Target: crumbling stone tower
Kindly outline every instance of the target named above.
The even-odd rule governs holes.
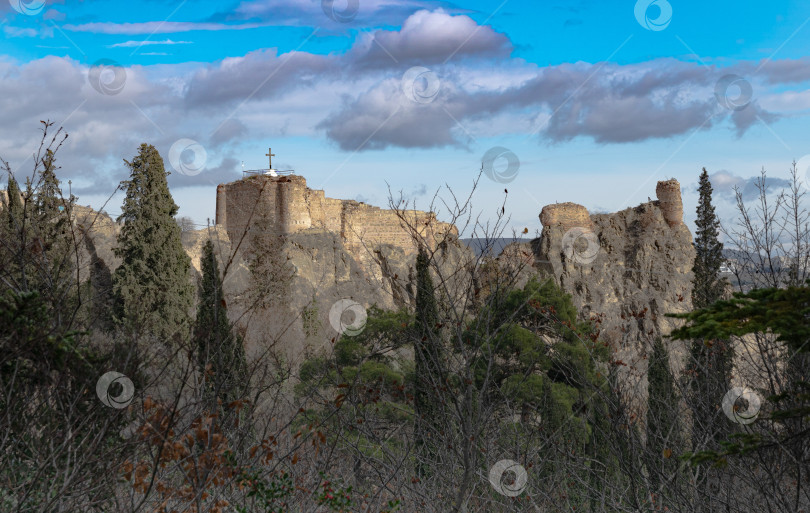
[[[656,189],[656,195],[660,203],[660,208],[667,223],[671,228],[683,223],[683,208],[680,184],[676,179],[671,179],[666,181],[658,181]]]
[[[544,206],[540,214],[540,220],[543,226],[561,226],[564,232],[574,227],[592,228],[592,222],[588,210],[583,206],[569,201],[564,203]]]

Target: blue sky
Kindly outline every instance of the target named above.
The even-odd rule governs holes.
[[[469,193],[483,163],[493,171],[482,177],[473,197],[473,209],[492,220],[506,190],[510,227],[537,233],[542,205],[573,200],[593,212],[621,210],[655,196],[655,181],[675,177],[682,183],[687,221],[694,219],[696,177],[704,165],[713,176],[718,210],[726,223],[733,219],[732,185],[746,186],[764,167],[772,178],[787,179],[791,161],[799,161],[802,178],[810,167],[810,143],[807,138],[810,109],[810,2],[578,1],[435,2],[424,0],[244,0],[232,2],[137,0],[131,2],[11,0],[0,6],[0,86],[4,117],[0,132],[0,154],[20,176],[30,172],[40,118],[62,124],[70,136],[60,153],[63,181],[70,180],[80,203],[100,208],[127,173],[121,159],[131,159],[141,141],[156,145],[166,161],[170,185],[181,212],[203,226],[214,214],[215,185],[239,178],[241,168],[266,167],[266,147],[273,146],[275,168],[292,168],[331,197],[352,198],[385,207],[390,186],[426,208],[438,187],[450,186],[458,196]],[[105,210],[114,214],[120,210],[121,194],[110,198]]]

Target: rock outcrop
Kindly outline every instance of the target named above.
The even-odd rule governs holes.
[[[217,225],[201,230],[182,233],[182,242],[192,261],[194,282],[199,277],[202,246],[208,238],[213,239],[225,277],[225,295],[231,316],[252,350],[261,351],[269,344],[281,348],[289,361],[299,360],[308,349],[315,350],[337,335],[330,322],[330,308],[340,300],[349,299],[367,307],[396,308],[412,304],[415,290],[414,264],[417,247],[413,228],[425,244],[432,245],[442,266],[450,271],[475,260],[473,252],[458,240],[456,227],[437,221],[432,213],[405,211],[411,230],[407,230],[395,212],[355,202],[325,198],[322,191],[309,190],[303,177],[258,177],[217,187]],[[502,264],[550,275],[572,296],[583,318],[598,321],[602,338],[613,347],[627,377],[645,378],[647,353],[654,338],[669,334],[677,322],[663,314],[690,310],[693,255],[692,235],[683,222],[683,208],[677,180],[659,182],[656,188],[657,200],[611,214],[590,215],[584,206],[573,203],[549,204],[539,213],[544,232],[530,244],[510,244],[500,258]],[[279,241],[277,258],[290,272],[278,301],[257,312],[247,291],[254,285],[246,254],[251,234],[267,227]],[[104,214],[79,206],[74,208],[75,224],[86,237],[81,260],[84,277],[105,284],[120,261],[113,252],[120,226]],[[673,370],[680,369],[686,347],[670,342]],[[304,328],[303,313],[314,314],[318,334]],[[270,219],[261,229],[253,217]]]
[[[393,309],[412,304],[415,291],[414,265],[419,243],[436,251],[440,264],[450,269],[472,256],[472,251],[458,240],[458,231],[455,226],[438,221],[433,213],[414,210],[386,210],[359,202],[325,197],[324,191],[308,188],[304,177],[297,175],[278,176],[254,175],[216,188],[217,233],[221,240],[231,241],[232,276],[225,278],[225,293],[232,296],[230,316],[240,319],[240,328],[248,342],[253,341],[257,350],[271,342],[278,342],[290,361],[297,361],[309,350],[316,350],[337,335],[330,320],[330,310],[341,300],[355,301],[366,308],[373,305],[385,309]],[[259,230],[277,239],[279,245],[277,258],[289,263],[290,277],[278,302],[264,311],[255,311],[248,302],[246,291],[251,285],[246,253],[250,237]],[[301,315],[315,316],[318,334],[307,333]]]
[[[657,199],[616,213],[583,216],[584,207],[568,203],[545,207],[540,217],[544,226],[541,237],[532,243],[536,268],[551,275],[572,297],[582,317],[598,321],[602,339],[612,346],[624,374],[628,381],[646,390],[647,355],[655,338],[666,335],[681,321],[665,317],[666,313],[685,312],[691,310],[692,268],[695,254],[691,234],[684,223],[680,189],[677,179],[657,183]],[[682,367],[686,350],[683,343],[667,342],[670,346],[671,366],[676,373]]]

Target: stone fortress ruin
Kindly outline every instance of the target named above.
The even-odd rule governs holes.
[[[434,213],[415,210],[390,210],[355,201],[328,198],[323,190],[310,189],[304,176],[262,170],[216,188],[216,226],[183,233],[182,240],[198,278],[203,244],[213,237],[223,268],[228,267],[223,286],[229,310],[248,346],[260,351],[267,340],[278,340],[290,361],[297,361],[307,349],[315,349],[332,336],[328,315],[332,304],[347,297],[366,307],[394,309],[413,305],[415,286],[415,259],[418,239],[435,250],[440,263],[450,269],[476,261],[473,251],[460,240],[456,226],[438,220]],[[590,214],[585,206],[570,202],[548,205],[538,214],[543,227],[541,237],[532,241],[516,241],[497,259],[504,264],[511,255],[525,265],[526,274],[539,273],[550,277],[569,294],[583,319],[599,319],[600,338],[614,348],[617,357],[629,365],[620,372],[629,378],[644,380],[647,352],[654,337],[666,337],[679,322],[665,314],[690,311],[694,251],[691,232],[684,223],[680,184],[675,179],[657,182],[656,199],[615,213]],[[290,283],[278,302],[266,311],[253,313],[248,291],[252,285],[248,235],[266,229],[279,237],[279,260],[290,268]],[[88,243],[83,261],[111,274],[121,262],[113,251],[121,226],[106,215],[78,206],[74,212]],[[300,313],[316,305],[322,331],[318,338],[306,335]],[[672,369],[678,371],[686,351],[684,344],[671,342],[670,351]],[[581,259],[567,247],[573,228],[578,235],[577,246],[594,258]]]
[[[660,337],[665,338],[670,352],[670,366],[676,372],[680,372],[688,350],[686,342],[666,339],[671,330],[684,323],[665,314],[691,311],[692,269],[695,254],[690,231],[684,223],[680,184],[674,179],[657,182],[656,199],[615,213],[590,214],[584,206],[573,203],[546,205],[539,214],[543,227],[542,236],[531,244],[535,268],[549,274],[569,294],[583,319],[598,320],[601,339],[614,349],[616,359],[628,364],[619,369],[619,374],[629,383],[636,383],[642,392],[646,389],[647,358],[653,339]],[[589,258],[578,258],[578,253]]]
[[[655,200],[611,214],[590,214],[585,206],[570,202],[548,205],[538,214],[544,229],[539,239],[523,245],[530,271],[549,275],[571,295],[582,316],[604,315],[603,336],[616,348],[641,356],[651,335],[666,336],[676,324],[665,313],[687,311],[691,306],[691,268],[694,257],[691,234],[684,223],[680,185],[676,179],[657,182]],[[300,271],[299,277],[320,290],[313,276],[323,271],[308,270],[311,262],[333,262],[336,257],[325,255],[323,241],[317,243],[313,237],[325,236],[335,241],[356,266],[353,276],[336,274],[329,281],[363,289],[358,297],[375,290],[374,299],[365,301],[392,307],[408,304],[406,291],[417,247],[413,229],[425,244],[435,249],[437,241],[458,240],[458,230],[454,225],[438,221],[434,213],[412,210],[389,210],[354,201],[326,197],[323,190],[310,189],[301,175],[272,173],[265,170],[216,187],[216,225],[233,245],[253,229],[269,230],[294,245],[291,259]],[[583,229],[576,234],[578,247],[588,242],[593,259],[584,262],[572,257],[569,232],[574,228]],[[647,307],[649,314],[633,326],[625,326],[622,320]],[[305,246],[311,258],[294,252]],[[389,298],[376,297],[383,290]]]
[[[540,220],[543,227],[559,226],[566,231],[574,227],[588,228],[593,229],[594,225],[588,210],[584,206],[570,202],[544,206],[540,214]],[[674,227],[683,224],[683,207],[679,182],[675,178],[665,181],[659,181],[656,186],[657,206],[668,225]]]
[[[430,246],[447,236],[458,237],[458,229],[454,226],[437,220],[435,214],[416,210],[405,210],[397,211],[384,209],[353,200],[340,200],[326,197],[324,191],[309,189],[305,177],[293,174],[287,175],[254,174],[227,184],[218,184],[216,199],[216,224],[224,227],[231,241],[238,240],[245,231],[249,231],[259,223],[281,236],[313,230],[323,230],[339,235],[345,248],[358,257],[365,249],[387,244],[397,247],[409,254],[417,249],[412,233],[404,226],[405,222],[416,230]]]

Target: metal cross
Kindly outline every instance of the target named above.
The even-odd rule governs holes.
[[[268,154],[265,155],[268,156],[269,160],[269,168],[267,169],[272,169],[272,157],[276,155],[271,152],[271,148],[268,148]]]

